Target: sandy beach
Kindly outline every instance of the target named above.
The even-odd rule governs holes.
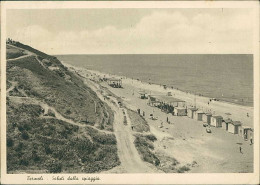
[[[165,89],[161,86],[142,82],[124,77],[118,77],[122,79],[123,88],[112,88],[105,82],[98,82],[99,77],[112,77],[113,75],[106,74],[81,68],[73,67],[65,63],[62,63],[85,78],[90,82],[95,82],[101,86],[106,88],[111,92],[122,99],[125,106],[134,111],[138,109],[145,112],[144,118],[149,123],[151,133],[156,136],[157,140],[155,143],[155,153],[174,158],[184,165],[191,164],[189,173],[222,173],[253,172],[253,145],[246,141],[240,136],[229,133],[223,129],[211,127],[212,133],[207,133],[201,122],[191,119],[186,116],[178,117],[171,114],[167,114],[159,109],[147,105],[147,100],[140,99],[138,91],[143,90],[153,95],[165,95],[170,91],[173,97],[181,99],[185,101],[187,105],[192,105],[196,102],[196,107],[206,112],[210,112],[216,115],[222,115],[224,119],[228,117],[233,120],[240,121],[245,125],[253,127],[253,107],[248,107],[225,102],[215,101],[211,101],[208,105],[209,99],[206,97],[196,96],[196,101],[194,95],[174,89]],[[131,142],[133,142],[132,135],[134,134],[128,125],[126,129]],[[110,173],[126,172],[123,168],[119,167]],[[150,113],[159,119],[155,120],[150,119]],[[152,170],[143,169],[147,172],[159,172]],[[239,150],[240,146],[243,149],[241,154]],[[167,116],[171,124],[166,122]],[[117,129],[115,129],[115,135],[118,136]],[[98,85],[96,85],[96,90],[98,90]],[[120,131],[124,131],[124,126]],[[114,112],[120,112],[115,109]]]
[[[178,98],[185,101],[189,105],[195,105],[196,101],[196,107],[206,112],[210,112],[215,115],[221,115],[224,119],[229,118],[235,121],[241,121],[243,125],[247,126],[254,127],[253,122],[254,118],[253,117],[253,107],[245,106],[240,105],[228,102],[218,101],[211,101],[210,103],[210,98],[196,95],[184,92],[176,89],[166,88],[166,89],[162,86],[155,84],[151,84],[147,83],[134,79],[130,79],[123,76],[119,76],[108,74],[103,73],[98,71],[88,70],[82,69],[72,66],[79,71],[84,71],[93,74],[93,78],[95,78],[94,75],[96,75],[96,78],[101,77],[105,77],[109,78],[110,77],[121,78],[123,84],[128,86],[132,86],[131,92],[135,92],[137,96],[138,91],[145,90],[148,94],[157,95],[166,95],[170,91],[174,98]],[[62,64],[70,66],[64,63]],[[247,115],[248,112],[249,118]]]

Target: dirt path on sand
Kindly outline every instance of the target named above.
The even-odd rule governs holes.
[[[24,58],[30,57],[31,55],[29,53],[28,55],[24,55],[16,58],[6,60],[8,61],[6,62],[18,60]]]
[[[160,172],[160,171],[150,164],[143,161],[142,160],[137,150],[134,145],[134,138],[133,133],[131,129],[131,122],[128,116],[127,117],[127,112],[124,108],[120,108],[115,97],[109,96],[109,101],[108,99],[104,99],[103,95],[100,93],[99,88],[100,90],[99,85],[92,82],[88,80],[85,80],[86,84],[96,92],[99,98],[109,105],[114,112],[115,113],[114,118],[114,133],[117,139],[117,145],[119,158],[121,162],[121,165],[111,170],[107,171],[107,173],[149,173]],[[127,118],[127,122],[126,126],[123,122],[124,118],[123,110],[125,113]],[[116,104],[111,103],[116,101]]]

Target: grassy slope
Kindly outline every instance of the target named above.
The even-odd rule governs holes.
[[[61,113],[64,117],[72,119],[76,121],[81,121],[91,125],[98,124],[102,124],[105,126],[99,126],[104,129],[113,130],[112,125],[113,120],[113,116],[112,112],[109,107],[99,100],[95,93],[88,88],[82,81],[69,71],[56,59],[49,61],[52,65],[51,67],[58,67],[58,70],[49,70],[47,63],[45,68],[36,60],[34,56],[29,57],[8,62],[7,67],[7,80],[14,81],[18,82],[18,87],[26,92],[28,96],[42,99],[44,101],[51,106],[55,107],[57,111]],[[95,108],[94,101],[97,105],[97,111],[95,114]]]
[[[119,164],[117,153],[115,136],[101,133],[88,128],[79,128],[63,121],[52,118],[46,118],[42,116],[41,107],[36,105],[26,104],[21,104],[8,99],[7,110],[7,138],[8,146],[7,155],[8,157],[7,164],[9,172],[16,170],[20,171],[35,170],[43,170],[46,172],[81,172],[96,172],[109,169]],[[22,48],[38,54],[37,58],[41,61],[42,65],[37,60],[35,56],[32,56],[12,61],[7,62],[7,84],[9,89],[11,82],[16,82],[15,91],[23,91],[28,97],[40,100],[55,108],[61,115],[74,121],[96,126],[101,129],[109,130],[113,130],[113,114],[110,108],[105,104],[99,100],[95,93],[88,88],[81,80],[69,71],[55,58],[29,47],[19,44]],[[97,103],[97,112],[95,112],[94,101]],[[19,93],[13,93],[12,96],[19,96]],[[7,55],[10,49],[7,48]]]
[[[36,170],[48,173],[56,173],[60,172],[75,173],[86,172],[88,173],[97,172],[110,169],[119,164],[119,160],[116,154],[116,139],[114,135],[101,133],[93,129],[85,127],[79,127],[54,118],[41,118],[42,113],[42,108],[37,105],[27,105],[14,103],[8,100],[8,107],[7,116],[8,120],[12,120],[12,122],[8,124],[7,143],[7,169],[11,172],[23,171],[33,173],[37,172]]]
[[[149,126],[146,120],[136,112],[132,110],[128,109],[127,110],[127,114],[128,112],[129,117],[131,120],[134,131],[139,132],[149,132],[150,130]]]
[[[8,59],[16,58],[21,56],[25,55],[24,51],[21,49],[17,49],[13,47],[7,46],[8,51],[6,57]]]

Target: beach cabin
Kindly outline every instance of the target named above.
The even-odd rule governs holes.
[[[222,129],[226,129],[224,130],[228,131],[228,125],[231,124],[232,121],[229,117],[228,119],[224,119],[222,122]]]
[[[122,88],[122,80],[121,79],[113,78],[109,78],[108,80],[107,78],[108,85],[109,85],[114,88]]]
[[[202,111],[196,111],[195,114],[195,119],[198,121],[202,121],[202,119],[204,112]]]
[[[224,117],[220,116],[213,115],[211,118],[211,125],[215,127],[222,127],[222,122],[223,118]]]
[[[187,113],[187,115],[188,117],[193,119],[195,116],[195,112],[199,109],[195,108],[188,108]]]
[[[247,126],[244,126],[242,125],[238,127],[238,132],[239,136],[240,136],[247,140],[248,139],[250,139],[249,132],[250,134],[251,127]]]
[[[212,115],[211,113],[206,113],[202,115],[202,121],[209,124],[211,123],[211,119]]]
[[[138,94],[139,94],[139,98],[142,99],[148,99],[148,93],[147,93],[144,91],[139,91]]]
[[[248,133],[248,139],[252,139],[253,141],[254,137],[254,129],[252,127],[249,131],[248,129],[247,135]]]
[[[183,107],[175,107],[174,110],[174,115],[181,116],[186,116],[187,114],[187,109]]]
[[[228,132],[235,134],[238,134],[239,126],[240,126],[243,124],[239,121],[235,121],[231,122],[228,126]]]

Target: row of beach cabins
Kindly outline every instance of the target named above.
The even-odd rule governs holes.
[[[219,115],[213,115],[213,114],[209,112],[205,112],[195,107],[187,107],[186,102],[177,98],[172,97],[170,92],[166,95],[149,95],[144,91],[139,91],[139,97],[142,99],[148,99],[148,105],[160,108],[163,112],[170,113],[175,116],[186,116],[192,119],[194,119],[210,126],[216,127],[217,128],[221,128],[226,131],[233,134],[237,134],[242,137],[246,140],[248,139],[252,139],[254,135],[253,132],[254,132],[253,128],[244,125],[239,121],[233,121],[233,120],[229,118],[225,119],[221,116]],[[107,82],[111,87],[116,88],[122,88],[122,81],[121,79],[113,78],[103,78],[103,80]]]
[[[225,119],[223,119],[223,117],[219,115],[213,115],[213,114],[209,112],[205,112],[195,107],[187,107],[185,101],[175,98],[171,96],[161,95],[148,95],[143,91],[139,91],[139,95],[141,99],[148,99],[148,105],[160,108],[161,110],[167,112],[165,113],[170,113],[175,116],[186,116],[192,119],[194,119],[210,126],[216,127],[217,128],[221,128],[226,131],[233,134],[237,134],[244,138],[245,140],[254,138],[253,137],[253,128],[246,126],[245,126],[239,121],[234,121],[229,118]]]

